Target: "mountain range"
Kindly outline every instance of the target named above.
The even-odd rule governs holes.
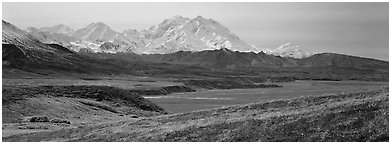
[[[62,24],[51,27],[36,28],[30,27],[26,29],[30,34],[36,37],[43,42],[48,43],[56,43],[68,47],[77,52],[83,49],[89,49],[82,51],[115,53],[122,52],[130,52],[138,54],[167,54],[182,51],[189,51],[196,52],[208,50],[213,50],[225,48],[233,51],[246,52],[253,52],[257,53],[263,50],[242,40],[227,28],[218,22],[212,19],[207,19],[200,16],[193,19],[187,18],[180,16],[175,16],[169,19],[166,19],[161,23],[146,30],[139,31],[132,29],[128,29],[120,33],[113,30],[107,25],[101,22],[92,23],[85,27],[80,29],[74,29]],[[297,47],[287,47],[286,44],[273,51],[269,50],[264,52],[268,54],[278,55],[284,57],[304,58],[313,55],[308,50]]]
[[[47,44],[40,41],[41,39],[34,36],[27,32],[22,30],[7,22],[2,21],[2,60],[3,69],[9,69],[7,68],[24,70],[24,71],[37,73],[42,74],[54,74],[59,72],[72,73],[94,73],[98,72],[105,73],[114,73],[118,72],[121,67],[102,61],[87,57],[82,56],[75,52],[69,49],[57,44]]]
[[[352,56],[332,53],[324,53],[314,54],[291,44],[285,44],[273,51],[257,52],[255,47],[247,44],[216,22],[198,17],[194,19],[189,19],[181,17],[176,17],[166,20],[157,26],[144,31],[127,30],[122,33],[117,33],[103,23],[94,23],[82,29],[75,30],[63,25],[38,29],[30,27],[25,31],[20,29],[8,22],[2,21],[2,41],[3,69],[16,69],[29,72],[48,75],[61,73],[112,74],[164,75],[168,74],[181,75],[211,75],[220,76],[224,75],[287,76],[299,79],[353,79],[376,80],[388,80],[388,62],[379,60]],[[205,41],[215,43],[210,46]],[[213,36],[218,35],[220,39]]]

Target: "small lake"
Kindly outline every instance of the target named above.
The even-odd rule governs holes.
[[[290,99],[302,96],[317,95],[322,95],[337,94],[345,92],[349,92],[366,90],[379,88],[383,86],[388,86],[388,82],[374,82],[352,81],[297,81],[293,82],[276,83],[284,87],[280,88],[266,88],[244,89],[229,89],[209,90],[185,93],[176,93],[167,95],[151,96],[143,96],[153,102],[158,104],[171,113],[180,113],[213,108],[224,107],[222,106],[241,104],[254,103],[280,99]]]

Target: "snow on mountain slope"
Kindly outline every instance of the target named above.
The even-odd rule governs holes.
[[[88,49],[87,51],[97,52],[101,52],[101,50],[99,48],[101,44],[102,44],[104,43],[98,44],[83,40],[79,40],[81,41],[73,42],[69,42],[72,44],[68,47],[74,51],[78,52],[82,49]]]
[[[82,49],[87,49],[87,51],[98,52],[107,52],[104,50],[100,49],[100,46],[106,42],[112,42],[118,37],[122,37],[121,34],[113,30],[108,26],[105,24],[101,22],[96,22],[98,23],[92,23],[87,26],[84,28],[79,29],[74,32],[71,36],[77,39],[78,39],[78,41],[72,42],[70,48],[78,52]],[[122,38],[120,42],[126,41],[126,39]],[[108,50],[108,52],[118,52],[116,51]]]
[[[57,44],[47,44],[43,43],[26,31],[22,30],[7,22],[2,21],[2,56],[3,54],[2,63],[3,69],[9,69],[11,70],[16,69],[28,72],[46,75],[54,74],[56,75],[62,73],[66,74],[73,73],[93,74],[98,73],[111,74],[124,71],[122,67],[119,66],[106,61],[90,57],[86,57]]]
[[[67,26],[61,24],[51,27],[45,27],[37,29],[32,27],[27,28],[26,31],[32,35],[36,37],[41,41],[45,43],[51,43],[60,44],[74,51],[78,52],[82,49],[90,49],[87,51],[100,52],[103,50],[99,49],[100,45],[106,42],[112,42],[115,37],[119,37],[120,34],[114,31],[107,25],[101,22],[96,23],[92,23],[85,27],[77,30],[72,29]],[[125,37],[122,41],[126,41]]]
[[[3,65],[12,67],[17,68],[30,68],[34,67],[36,68],[40,67],[48,62],[57,64],[66,63],[69,61],[67,57],[73,54],[69,50],[67,51],[59,47],[51,46],[43,43],[32,35],[25,31],[20,29],[13,25],[7,22],[2,21],[2,42],[3,50],[2,48],[3,58]]]
[[[273,50],[269,49],[265,49],[263,50],[266,54],[278,56],[285,57],[291,57],[300,59],[302,58],[306,58],[312,56],[313,54],[312,52],[304,48],[302,48],[296,45],[297,46],[290,44],[292,43],[286,43],[288,44],[284,44],[277,48]]]
[[[46,27],[35,30],[28,30],[29,32],[37,37],[45,43],[57,43],[68,47],[78,52],[81,48],[91,49],[95,52],[109,51],[112,52],[132,52],[140,54],[163,54],[172,53],[180,51],[192,51],[192,52],[208,50],[216,50],[224,48],[235,51],[246,52],[260,52],[260,50],[254,46],[247,43],[234,34],[227,28],[216,21],[212,19],[206,19],[200,16],[193,19],[187,18],[180,16],[176,16],[165,20],[157,26],[153,26],[148,29],[140,31],[129,29],[121,33],[116,32],[105,24],[101,22],[89,24],[87,27],[76,30],[72,32],[72,29],[64,25],[59,25],[52,27]],[[106,46],[104,51],[98,47],[106,42],[109,42],[115,46],[115,49],[110,49]],[[67,33],[69,37],[66,37]]]
[[[144,32],[143,37],[150,39],[150,43],[141,51],[148,54],[158,53],[163,54],[171,53],[179,51],[195,51],[212,50],[226,48],[235,51],[248,52],[252,51],[254,52],[258,52],[258,50],[237,37],[236,35],[232,33],[225,27],[216,21],[211,19],[206,19],[200,16],[193,19],[185,18],[180,16],[176,16],[170,19],[167,19],[157,26],[150,29]]]
[[[24,31],[9,23],[3,20],[2,23],[2,44],[13,44],[19,46],[24,46],[28,49],[34,48],[35,49],[41,49],[47,47],[39,41],[40,40],[36,38],[25,31]]]

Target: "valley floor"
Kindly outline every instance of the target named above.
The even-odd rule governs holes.
[[[389,120],[388,103],[389,103],[388,88],[384,88],[376,90],[336,95],[304,97],[288,100],[282,100],[228,107],[202,111],[170,115],[159,116],[139,119],[135,121],[125,120],[109,123],[75,128],[71,128],[53,131],[41,132],[3,137],[3,141],[388,141],[389,136],[388,131]]]
[[[113,77],[103,78],[84,77],[80,78],[43,78],[11,79],[3,78],[2,115],[2,133],[3,141],[388,141],[388,112],[388,82],[336,81],[306,81],[284,82],[261,85],[252,85],[250,89],[218,89],[210,90],[204,87],[189,85],[174,79],[139,77]],[[236,82],[224,81],[214,82],[210,81],[198,81],[209,87],[218,87],[222,88],[247,86]],[[268,88],[255,88],[259,86]]]

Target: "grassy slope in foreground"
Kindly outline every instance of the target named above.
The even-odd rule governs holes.
[[[2,141],[388,141],[389,137],[388,87],[376,90],[335,95],[315,96],[304,97],[288,100],[277,100],[268,102],[226,107],[222,108],[195,112],[172,115],[165,115],[141,119],[137,121],[124,121],[79,128],[67,129],[49,132],[43,132],[5,137]]]

